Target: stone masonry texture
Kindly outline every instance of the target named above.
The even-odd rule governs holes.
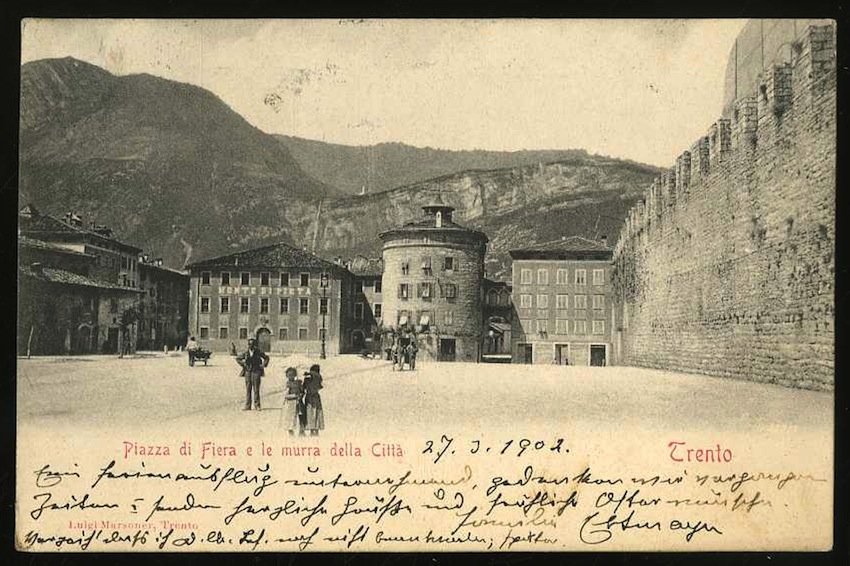
[[[700,139],[677,161],[673,187],[668,174],[653,185],[671,190],[648,190],[646,198],[629,213],[614,253],[615,338],[623,364],[736,378],[803,388],[831,390],[834,386],[834,297],[836,114],[834,25],[810,26],[792,48],[791,62],[766,68],[756,95],[737,101],[733,115],[710,126],[706,139]]]

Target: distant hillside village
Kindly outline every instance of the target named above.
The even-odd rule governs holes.
[[[180,348],[193,335],[202,347],[219,352],[231,352],[252,336],[264,351],[276,354],[362,353],[384,356],[395,336],[416,337],[422,359],[436,361],[503,362],[612,365],[610,278],[612,249],[601,243],[574,236],[529,249],[514,250],[514,281],[501,283],[487,278],[483,267],[488,236],[453,222],[453,209],[438,196],[422,208],[422,219],[382,232],[383,258],[325,259],[284,242],[195,262],[185,272],[169,269],[144,255],[140,248],[117,240],[108,228],[84,223],[72,212],[59,219],[39,212],[32,206],[23,207],[19,216],[19,273],[20,305],[18,350],[20,355],[101,353],[110,354]],[[521,290],[515,302],[512,288]]]

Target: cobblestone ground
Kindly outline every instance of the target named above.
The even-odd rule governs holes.
[[[373,434],[410,433],[437,428],[473,430],[569,427],[615,435],[636,431],[774,431],[793,430],[827,439],[832,437],[834,395],[734,380],[623,367],[604,368],[447,363],[420,363],[416,371],[393,372],[388,362],[341,355],[322,362],[325,387],[322,392],[327,427],[323,434],[332,436],[361,431]],[[243,412],[244,384],[234,360],[225,354],[214,355],[209,366],[188,367],[185,355],[154,353],[124,359],[102,356],[18,360],[17,405],[19,426],[61,431],[78,429],[133,430],[161,427],[194,430],[223,430],[236,434],[269,433],[278,430],[284,369],[294,360],[274,356],[263,382],[263,411]],[[299,358],[299,374],[310,360]]]

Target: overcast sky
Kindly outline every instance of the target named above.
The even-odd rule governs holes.
[[[147,73],[206,87],[261,130],[347,144],[367,144],[390,141],[450,149],[577,149],[669,167],[720,116],[726,58],[745,20],[482,20],[478,21],[192,20],[33,20],[24,23],[21,61],[70,56],[101,66],[116,74]]]

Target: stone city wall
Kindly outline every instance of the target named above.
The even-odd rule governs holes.
[[[833,25],[810,26],[792,46],[792,61],[765,69],[756,94],[736,100],[731,117],[720,120],[647,189],[643,199],[629,213],[614,252],[615,318],[615,347],[623,364],[744,379],[814,389],[834,388],[835,165],[836,145],[835,39]]]

